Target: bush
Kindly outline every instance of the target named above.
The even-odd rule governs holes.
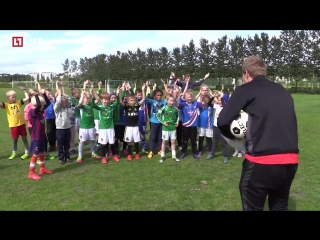
[[[309,87],[293,87],[288,89],[292,94],[295,93],[310,94],[320,94],[320,88],[313,88],[313,89]]]

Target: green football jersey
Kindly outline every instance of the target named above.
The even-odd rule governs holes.
[[[79,103],[79,99],[77,99],[73,97],[71,99],[71,104],[73,107],[77,107]],[[80,110],[79,108],[75,108],[75,116],[76,118],[80,118]]]
[[[99,129],[113,129],[114,127],[114,122],[113,117],[114,109],[119,107],[119,101],[115,101],[115,102],[106,106],[102,105],[104,104],[98,105],[94,105],[94,108],[98,109],[99,115]]]
[[[79,108],[80,110],[80,128],[85,129],[90,129],[95,127],[94,118],[93,106],[96,104],[94,103],[95,99],[92,99],[92,102],[88,104],[83,105]]]
[[[94,108],[93,112],[94,110],[94,120],[99,120],[99,111],[98,110]],[[101,93],[102,95],[102,91],[103,90],[99,89],[96,91],[98,96],[100,97]],[[101,104],[100,102],[99,104]]]
[[[175,131],[176,129],[176,123],[179,122],[179,110],[177,107],[173,106],[165,105],[159,110],[158,111],[156,115],[157,119],[162,123],[162,130],[165,131]],[[165,126],[164,123],[167,123],[168,125],[169,126]]]

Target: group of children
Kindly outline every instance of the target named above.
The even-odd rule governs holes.
[[[223,93],[218,91],[211,92],[211,90],[197,101],[188,85],[194,86],[198,83],[190,82],[190,75],[184,76],[183,88],[177,84],[180,79],[173,79],[174,85],[169,85],[164,82],[165,92],[165,99],[163,99],[163,91],[154,84],[152,91],[148,82],[143,84],[141,89],[133,88],[126,81],[113,92],[110,89],[108,80],[108,92],[102,92],[101,88],[102,82],[98,83],[98,91],[94,90],[93,83],[88,80],[85,81],[82,89],[72,88],[71,96],[65,95],[62,83],[56,82],[56,92],[53,97],[51,90],[42,88],[39,83],[37,90],[30,89],[28,94],[26,89],[22,88],[26,98],[20,100],[16,100],[16,93],[12,90],[7,92],[8,102],[0,104],[6,110],[13,143],[13,151],[9,159],[15,159],[17,152],[17,144],[19,136],[22,136],[25,148],[25,154],[21,156],[21,160],[29,158],[31,152],[30,169],[28,177],[35,180],[42,178],[35,173],[36,161],[40,166],[40,174],[49,174],[53,172],[45,168],[44,159],[54,159],[48,153],[55,143],[51,143],[48,150],[48,141],[45,126],[50,120],[54,119],[55,139],[57,143],[58,157],[61,164],[72,161],[70,154],[78,153],[77,162],[81,163],[83,159],[83,150],[85,143],[89,142],[92,158],[101,158],[102,164],[107,164],[110,156],[116,161],[120,160],[120,151],[127,156],[127,160],[140,159],[139,143],[142,142],[142,152],[148,153],[148,158],[152,158],[155,154],[160,155],[160,162],[165,161],[165,150],[168,142],[172,153],[172,160],[180,162],[176,155],[176,141],[182,153],[180,159],[186,158],[188,143],[190,139],[194,159],[198,159],[202,154],[203,142],[205,137],[209,148],[209,154],[206,159],[214,158],[218,142],[222,141],[224,162],[228,163],[228,147],[216,124],[217,118],[225,103]],[[150,143],[148,152],[146,147],[147,122],[150,121]],[[25,120],[28,120],[28,127],[31,138],[30,149],[28,144]],[[79,140],[78,151],[75,150],[75,140],[77,134]],[[22,110],[22,105],[29,100],[30,103],[25,107],[23,117]],[[46,118],[47,114],[53,110],[54,118]],[[199,134],[199,141],[196,140]]]

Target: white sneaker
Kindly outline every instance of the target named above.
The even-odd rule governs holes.
[[[180,160],[175,157],[172,157],[173,160],[177,162],[180,162]]]
[[[238,155],[237,155],[240,159],[241,157],[242,159],[243,155],[242,153],[238,153]]]
[[[240,153],[237,151],[235,151],[232,156],[234,157],[238,155]]]

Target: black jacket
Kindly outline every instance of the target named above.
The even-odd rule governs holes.
[[[264,76],[257,76],[250,82],[240,86],[235,90],[227,104],[225,105],[218,118],[217,124],[223,135],[228,138],[233,139],[234,137],[230,131],[230,125],[234,119],[238,116],[239,112],[242,110],[248,113],[249,117],[247,125],[246,144],[247,154],[254,156],[260,156],[276,154],[291,153],[299,153],[298,144],[298,138],[297,121],[295,112],[293,99],[289,91],[279,84],[269,80]]]

